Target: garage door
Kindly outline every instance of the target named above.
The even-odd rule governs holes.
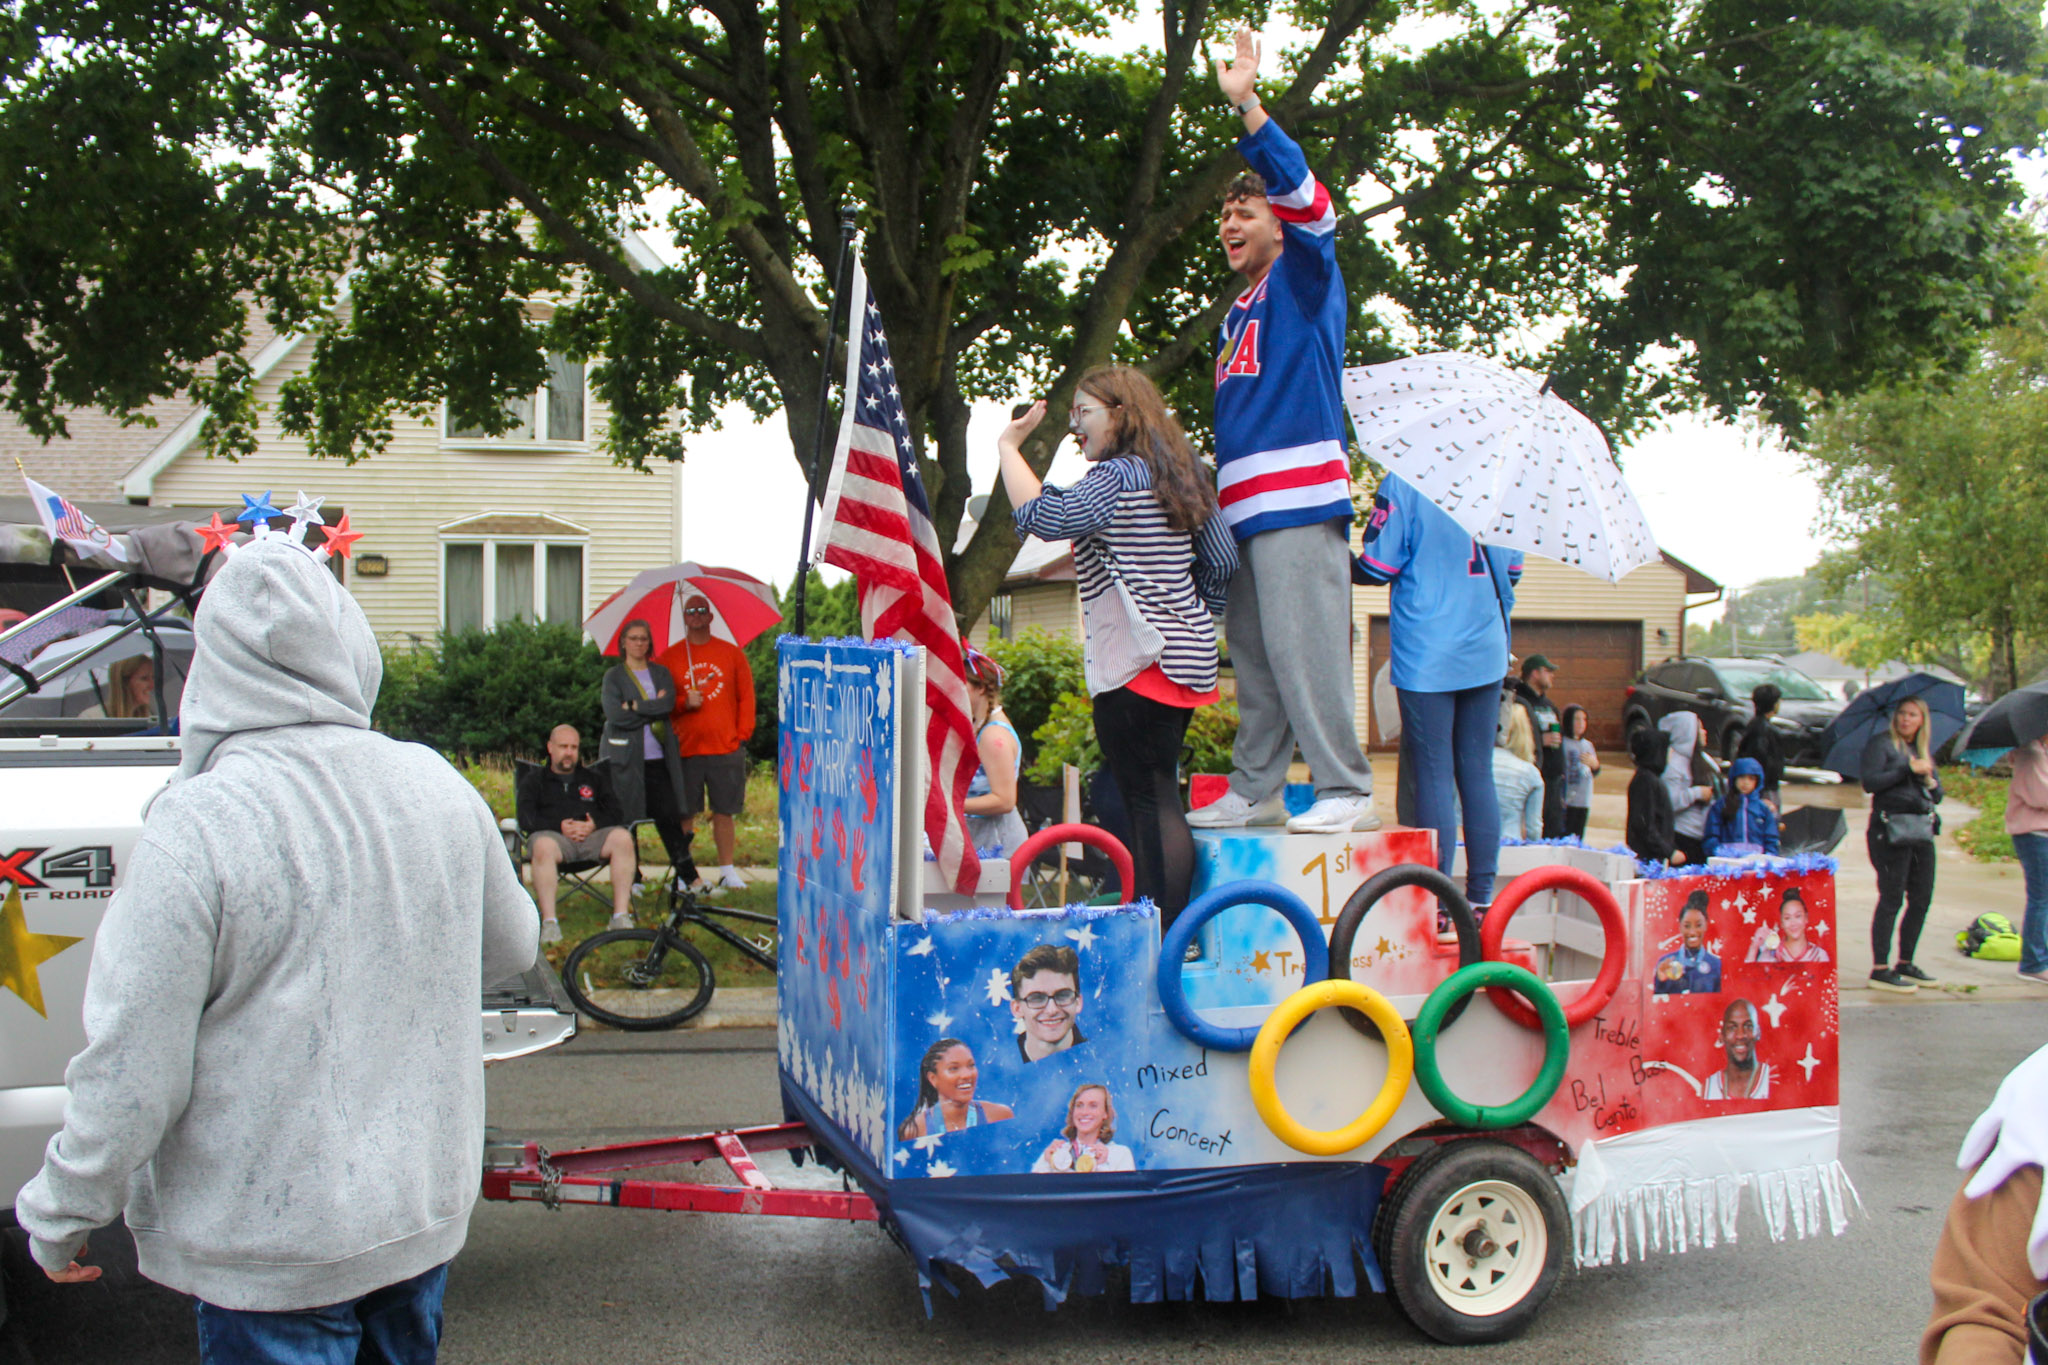
[[[1560,706],[1578,704],[1589,713],[1589,735],[1600,749],[1622,749],[1625,744],[1622,716],[1626,690],[1641,669],[1641,622],[1609,622],[1517,620],[1513,623],[1513,650],[1519,658],[1542,653],[1559,668],[1553,696]],[[1388,657],[1388,618],[1374,615],[1369,624],[1369,667],[1374,678]],[[1377,723],[1368,726],[1373,752],[1390,752],[1398,742],[1382,742]]]

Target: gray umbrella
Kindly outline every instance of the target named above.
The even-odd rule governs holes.
[[[2030,743],[2048,733],[2048,678],[2005,694],[1974,719],[1958,738],[1954,748],[1959,757],[1970,757],[1976,752],[1990,751],[1994,754]]]

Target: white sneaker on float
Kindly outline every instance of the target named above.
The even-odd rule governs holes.
[[[1369,795],[1321,798],[1307,810],[1287,821],[1287,831],[1294,833],[1339,833],[1374,830],[1381,823],[1372,810],[1372,801]]]
[[[1216,801],[1188,813],[1186,819],[1190,827],[1208,829],[1234,828],[1248,826],[1276,826],[1285,823],[1287,819],[1284,803],[1279,794],[1255,805],[1232,789]]]

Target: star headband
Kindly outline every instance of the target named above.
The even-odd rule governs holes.
[[[230,556],[239,548],[233,537],[245,522],[252,540],[278,539],[300,547],[319,561],[327,562],[335,555],[352,558],[352,542],[364,533],[351,529],[346,511],[333,526],[324,524],[319,511],[324,499],[299,492],[296,502],[283,510],[273,506],[269,489],[258,495],[240,494],[245,507],[232,522],[222,522],[216,510],[207,525],[193,528],[205,552],[219,551]],[[307,527],[318,525],[322,530],[325,542],[317,547],[307,545]],[[291,517],[290,530],[274,531],[268,525],[270,518],[281,515]]]

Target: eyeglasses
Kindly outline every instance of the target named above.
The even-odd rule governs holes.
[[[1064,1008],[1073,1005],[1078,999],[1078,991],[1071,989],[1063,989],[1051,994],[1036,992],[1021,997],[1020,1003],[1034,1010],[1043,1009],[1050,1003]]]
[[[1116,404],[1086,405],[1078,403],[1070,407],[1069,412],[1070,421],[1077,422],[1087,415],[1094,413],[1108,411],[1111,407],[1121,406]]]

